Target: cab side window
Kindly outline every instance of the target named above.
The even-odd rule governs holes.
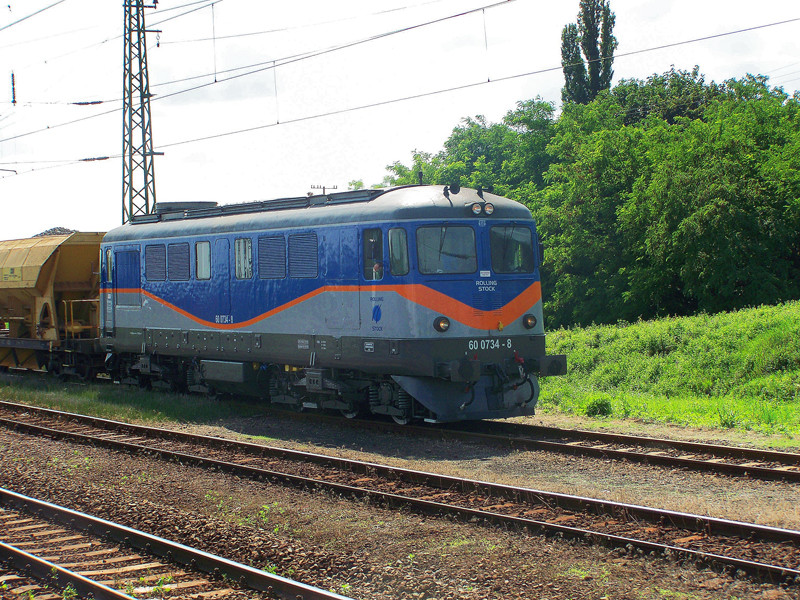
[[[113,282],[113,253],[110,247],[105,250],[105,281],[109,284]]]
[[[409,274],[409,261],[406,231],[401,228],[394,228],[389,230],[388,234],[390,265],[390,271],[393,276],[401,276]]]
[[[379,229],[366,229],[363,233],[363,275],[365,280],[379,280],[383,279],[383,250],[382,231]]]
[[[196,278],[199,280],[209,280],[211,277],[211,251],[210,242],[206,241],[195,242],[195,248],[196,262],[195,266]]]

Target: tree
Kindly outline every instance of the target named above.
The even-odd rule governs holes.
[[[358,179],[360,180],[351,180],[348,184],[348,190],[351,191],[364,189],[365,187],[364,183],[362,179]]]
[[[609,90],[613,76],[613,55],[618,43],[612,32],[615,22],[615,15],[610,9],[609,0],[580,0],[580,10],[577,24],[568,24],[562,32],[562,67],[565,78],[565,85],[562,91],[562,101],[585,104],[593,100],[602,90]]]
[[[543,174],[549,167],[551,159],[546,150],[554,131],[554,106],[538,98],[518,103],[516,109],[508,112],[501,123],[491,123],[481,115],[466,118],[453,129],[442,150],[437,155],[414,150],[412,166],[397,162],[387,166],[388,174],[384,177],[383,186],[417,184],[420,172],[424,184],[450,185],[457,184],[467,187],[492,187],[495,192],[527,203],[536,191],[544,187]]]
[[[549,326],[632,321],[640,318],[722,311],[800,298],[800,96],[790,97],[758,76],[707,85],[696,75],[672,71],[643,81],[630,80],[585,105],[566,104],[547,148],[553,159],[545,177],[546,187],[533,198],[532,209],[549,248],[541,279]]]
[[[720,99],[726,91],[725,86],[713,83],[706,84],[704,77],[696,65],[691,72],[672,68],[663,74],[653,74],[644,81],[636,79],[623,79],[611,90],[611,94],[617,99],[625,112],[624,123],[630,125],[645,121],[649,116],[653,115],[665,120],[670,124],[674,124],[679,116],[691,119],[703,119],[707,107],[716,100]]]
[[[619,225],[636,259],[636,267],[629,269],[629,298],[639,300],[638,313],[663,314],[689,313],[697,309],[713,312],[794,299],[800,296],[800,235],[797,228],[797,199],[800,195],[800,178],[797,174],[800,156],[800,102],[778,89],[770,88],[765,78],[748,76],[742,80],[725,82],[725,93],[707,107],[703,119],[678,118],[674,125],[664,121],[648,130],[643,139],[647,159],[636,184],[618,212]]]

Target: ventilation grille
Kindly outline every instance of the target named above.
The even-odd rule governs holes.
[[[283,236],[272,236],[258,238],[258,266],[259,278],[264,279],[281,279],[286,277],[286,245]]]
[[[291,278],[316,278],[318,275],[318,243],[316,233],[307,233],[303,234],[289,235],[289,273]]]
[[[168,278],[172,281],[187,281],[190,277],[190,256],[188,243],[182,243],[180,244],[170,244],[168,247]]]
[[[166,278],[166,247],[161,243],[160,245],[149,245],[145,247],[145,276],[148,281],[164,281]]]

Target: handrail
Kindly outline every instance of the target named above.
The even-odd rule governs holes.
[[[64,318],[65,340],[75,339],[77,332],[81,332],[89,330],[97,330],[99,336],[99,325],[76,325],[74,315],[74,304],[79,303],[95,303],[99,305],[99,298],[93,298],[91,299],[83,299],[61,300],[64,307]],[[97,335],[93,337],[99,337]]]

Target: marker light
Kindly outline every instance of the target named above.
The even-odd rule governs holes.
[[[490,203],[486,202],[488,203],[485,203],[483,208],[486,215],[488,216],[493,214],[494,210],[494,205]]]
[[[537,323],[537,320],[535,316],[531,314],[525,314],[522,320],[524,327],[528,329],[531,329],[535,327]]]
[[[435,329],[440,332],[445,332],[449,329],[450,325],[450,321],[446,317],[440,316],[435,319],[433,324]]]
[[[473,203],[471,207],[471,211],[473,215],[477,216],[481,214],[482,206],[478,203]]]

